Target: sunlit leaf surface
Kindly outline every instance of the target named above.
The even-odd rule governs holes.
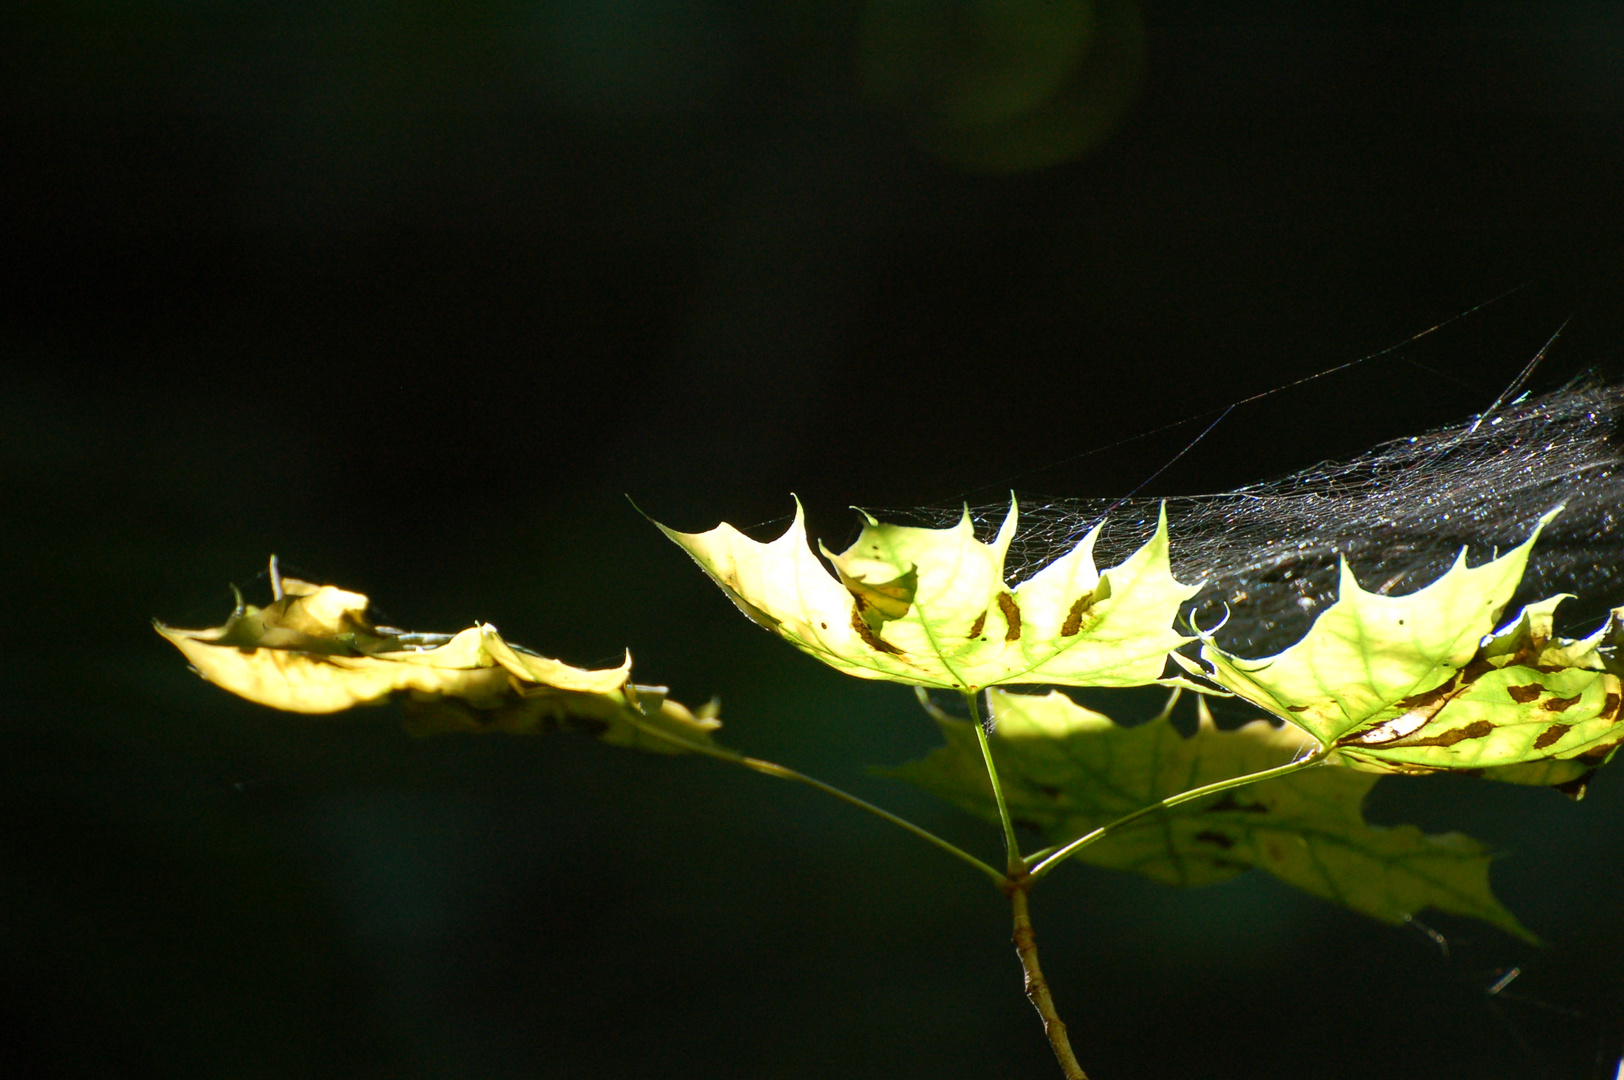
[[[1442,578],[1418,592],[1395,598],[1365,591],[1344,565],[1339,599],[1318,618],[1303,640],[1278,655],[1260,660],[1240,659],[1205,642],[1200,654],[1217,684],[1299,727],[1335,753],[1332,760],[1368,770],[1418,773],[1457,770],[1511,781],[1556,786],[1577,797],[1588,774],[1611,758],[1623,739],[1620,680],[1613,651],[1618,640],[1619,612],[1597,633],[1580,641],[1554,637],[1551,618],[1561,596],[1530,605],[1498,632],[1493,631],[1523,572],[1535,532],[1528,542],[1490,562],[1470,569],[1462,556]]]
[[[1458,833],[1429,836],[1412,826],[1376,827],[1362,820],[1361,802],[1379,777],[1346,769],[1319,767],[1228,791],[1147,817],[1080,850],[1074,857],[1099,866],[1135,872],[1170,885],[1213,883],[1257,867],[1298,888],[1390,923],[1429,908],[1479,918],[1530,941],[1532,937],[1492,894],[1488,879],[1490,856],[1479,842]],[[1039,696],[989,691],[990,709],[997,725],[991,745],[1012,818],[1060,845],[1158,800],[1215,782],[1285,764],[1312,742],[1299,731],[1258,720],[1233,731],[1219,731],[1201,702],[1196,734],[1184,737],[1165,714],[1147,723],[1126,728],[1056,692]],[[974,730],[969,722],[940,718],[947,745],[887,774],[912,782],[990,821],[999,819]]]
[[[665,698],[664,687],[637,687],[630,682],[630,657],[615,669],[580,669],[509,644],[489,624],[478,624],[454,635],[409,633],[375,625],[367,615],[368,599],[363,594],[278,577],[280,597],[264,609],[239,602],[225,625],[191,632],[155,623],[158,632],[177,647],[205,679],[250,701],[287,711],[319,715],[398,698],[407,710],[411,730],[423,734],[454,731],[528,733],[559,730],[581,730],[611,743],[670,754],[682,748],[647,732],[653,728],[689,742],[706,742],[718,724],[710,707],[696,714]]]
[[[1005,583],[1004,560],[1018,518],[1014,505],[991,544],[977,539],[967,513],[955,527],[937,529],[887,525],[870,517],[855,544],[840,554],[824,552],[834,570],[833,575],[810,550],[799,506],[793,525],[775,541],[760,544],[725,524],[699,535],[661,529],[688,552],[749,617],[837,669],[859,677],[964,691],[1005,683],[1123,686],[1151,683],[1162,674],[1167,653],[1187,641],[1172,629],[1178,606],[1197,590],[1177,582],[1170,571],[1165,519],[1147,543],[1117,567],[1098,572],[1092,554],[1098,527],[1062,557],[1014,588]]]

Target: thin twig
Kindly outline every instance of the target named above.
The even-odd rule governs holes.
[[[1151,813],[1168,809],[1186,802],[1265,780],[1276,778],[1322,764],[1330,750],[1321,749],[1316,753],[1275,768],[1213,783],[1152,803],[1085,834],[1044,858],[1031,868],[1031,878],[1037,879],[1048,873],[1056,865],[1075,852]]]
[[[1040,967],[1035,936],[1028,909],[1028,890],[1031,883],[1030,878],[1012,882],[1008,890],[1011,898],[1014,926],[1013,941],[1024,971],[1026,995],[1042,1019],[1046,1036],[1067,1080],[1088,1080],[1076,1058],[1070,1044],[1066,1026],[1057,1013],[1047,982]]]
[[[715,745],[690,741],[649,724],[637,714],[634,706],[627,711],[631,723],[641,731],[657,739],[712,758],[741,766],[763,774],[801,783],[823,792],[876,816],[909,832],[974,867],[991,878],[1001,888],[1007,885],[1008,878],[988,864],[925,829],[843,790],[787,767],[741,754]]]

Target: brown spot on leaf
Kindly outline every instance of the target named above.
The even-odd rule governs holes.
[[[1193,837],[1195,840],[1215,845],[1226,850],[1232,848],[1235,843],[1233,839],[1222,834],[1210,831],[1203,831],[1198,833]]]
[[[1589,765],[1598,766],[1605,763],[1610,755],[1620,744],[1624,739],[1616,739],[1611,742],[1595,747],[1583,754],[1579,755],[1574,759]]]
[[[1090,610],[1094,602],[1094,597],[1091,592],[1080,598],[1072,605],[1060,631],[1062,637],[1069,637],[1077,635],[1080,631],[1084,615]]]
[[[861,598],[857,598],[853,608],[851,623],[853,629],[866,644],[877,652],[898,655],[902,654],[901,650],[883,640],[864,620],[862,616],[862,610],[863,606]]]
[[[1570,729],[1571,725],[1559,723],[1554,723],[1542,731],[1533,744],[1534,749],[1543,749],[1560,740]]]
[[[1541,707],[1544,711],[1559,712],[1564,711],[1581,700],[1582,695],[1576,695],[1566,699],[1558,699],[1554,698],[1544,703]]]
[[[1287,705],[1286,707],[1287,711],[1291,711],[1297,713],[1308,711],[1310,706],[1303,705],[1297,706]]]
[[[1506,687],[1507,694],[1516,702],[1520,704],[1527,704],[1537,699],[1543,692],[1543,687],[1537,684],[1526,684],[1528,685],[1510,686]]]
[[[1012,642],[1020,638],[1021,630],[1021,616],[1018,607],[1010,593],[999,593],[997,600],[998,604],[1007,624],[1005,642]]]
[[[1038,788],[1043,794],[1050,798],[1054,798],[1058,799],[1063,794],[1062,789],[1051,785],[1039,785]]]
[[[837,572],[842,583],[865,612],[872,611],[878,619],[887,621],[903,618],[908,614],[917,589],[917,568],[913,568],[889,582],[873,583],[849,575],[837,568]]]
[[[983,611],[974,621],[968,633],[968,638],[975,638],[980,636],[985,624],[987,612]]]
[[[1365,731],[1352,733],[1336,741],[1339,746],[1353,742],[1394,742],[1405,739],[1407,734],[1425,727],[1452,699],[1465,692],[1475,680],[1496,669],[1485,660],[1477,659],[1460,669],[1454,678],[1433,689],[1404,698],[1394,704],[1406,711],[1400,718],[1409,717],[1422,722],[1409,727],[1407,732],[1376,740],[1370,737],[1397,721],[1388,721]],[[1480,722],[1421,740],[1403,741],[1400,745],[1408,747],[1438,745],[1448,746],[1467,738],[1477,738],[1487,734],[1492,725]]]
[[[1619,717],[1621,701],[1620,695],[1615,693],[1608,693],[1605,698],[1601,715],[1608,716],[1610,720],[1616,722]]]
[[[1469,739],[1479,739],[1488,736],[1494,729],[1494,725],[1488,721],[1477,721],[1463,727],[1449,730],[1434,736],[1400,743],[1404,748],[1431,746],[1447,747]]]
[[[1452,680],[1434,689],[1404,698],[1397,702],[1396,706],[1406,712],[1417,712],[1428,713],[1435,706],[1440,705],[1461,688]]]

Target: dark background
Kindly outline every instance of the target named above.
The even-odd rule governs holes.
[[[1570,315],[1535,385],[1548,388],[1589,367],[1617,374],[1624,317],[1624,14],[1599,1],[1442,5],[890,0],[749,5],[713,0],[281,4],[173,2],[7,4],[0,90],[0,553],[8,572],[0,743],[0,1013],[12,1075],[79,1077],[1046,1077],[1058,1074],[1020,989],[1003,900],[972,873],[903,834],[820,796],[712,763],[641,756],[570,737],[406,739],[392,707],[316,721],[252,707],[196,680],[145,620],[212,626],[273,550],[302,575],[368,592],[396,625],[450,630],[488,619],[512,639],[581,665],[635,655],[639,676],[694,704],[720,694],[729,743],[843,784],[991,857],[994,832],[864,769],[921,754],[935,738],[903,687],[846,680],[757,631],[624,501],[688,530],[727,520],[772,536],[796,491],[831,547],[851,538],[851,504],[903,507],[1003,494],[1123,495],[1168,462],[1205,421],[1080,458],[1081,454],[1389,347],[1520,285],[1521,290],[1394,353],[1240,408],[1144,493],[1218,491],[1480,411]],[[1451,951],[1251,876],[1190,894],[1072,866],[1035,898],[1045,963],[1085,1064],[1096,1077],[1609,1077],[1624,1045],[1624,785],[1606,771],[1577,806],[1550,792],[1446,780],[1383,780],[1371,816],[1472,832],[1503,851],[1494,886],[1547,948],[1439,917]],[[1497,998],[1484,992],[1510,964],[1523,975]]]

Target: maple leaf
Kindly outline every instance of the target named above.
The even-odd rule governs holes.
[[[1361,803],[1379,776],[1353,770],[1317,767],[1237,788],[1148,815],[1077,850],[1073,857],[1100,867],[1130,871],[1167,884],[1189,886],[1219,881],[1256,868],[1302,890],[1389,923],[1428,908],[1480,918],[1526,940],[1535,939],[1492,894],[1487,873],[1492,858],[1482,844],[1461,834],[1428,835],[1413,826],[1379,827],[1364,822]],[[987,696],[997,727],[990,746],[1012,818],[1060,845],[1141,808],[1198,787],[1286,764],[1314,742],[1301,731],[1258,719],[1230,732],[1217,729],[1203,699],[1198,703],[1198,730],[1187,738],[1170,721],[1171,706],[1149,723],[1124,727],[1054,691],[1042,696],[991,690]],[[885,774],[916,784],[987,820],[998,820],[997,808],[972,723],[937,715],[947,745]]]
[[[1611,652],[1618,639],[1619,612],[1597,633],[1581,640],[1556,638],[1552,616],[1563,595],[1528,605],[1500,631],[1493,630],[1523,573],[1538,528],[1528,541],[1491,562],[1468,568],[1464,553],[1441,578],[1415,593],[1393,598],[1364,591],[1344,563],[1338,601],[1321,614],[1302,641],[1272,657],[1256,660],[1233,657],[1205,638],[1200,654],[1207,671],[1180,657],[1185,666],[1308,733],[1332,754],[1331,761],[1381,772],[1467,772],[1509,781],[1553,785],[1577,797],[1587,775],[1610,758],[1623,740],[1620,677]]]
[[[1015,587],[1005,583],[1005,556],[1019,516],[1014,503],[991,544],[977,540],[967,511],[958,524],[943,530],[886,524],[869,515],[858,539],[842,553],[823,552],[835,572],[826,569],[809,546],[799,503],[793,524],[776,540],[760,544],[725,524],[702,534],[659,528],[686,550],[746,615],[827,664],[853,676],[970,692],[995,684],[1026,683],[1103,686],[1144,685],[1161,677],[1168,652],[1190,640],[1171,629],[1179,606],[1199,589],[1176,582],[1170,571],[1165,513],[1151,539],[1119,565],[1099,572],[1092,557],[1099,526],[1058,559]]]
[[[157,632],[177,647],[204,679],[253,702],[286,711],[325,714],[396,699],[406,707],[410,729],[422,735],[449,731],[532,733],[555,730],[582,730],[609,743],[665,753],[682,752],[678,744],[650,733],[651,728],[680,741],[708,743],[715,727],[714,705],[695,713],[666,698],[664,687],[638,687],[630,681],[630,654],[618,667],[594,670],[577,668],[508,643],[490,624],[477,624],[454,635],[410,633],[376,625],[367,614],[369,599],[362,594],[276,575],[279,597],[265,608],[245,604],[240,597],[226,624],[206,630],[179,630],[154,621]]]

